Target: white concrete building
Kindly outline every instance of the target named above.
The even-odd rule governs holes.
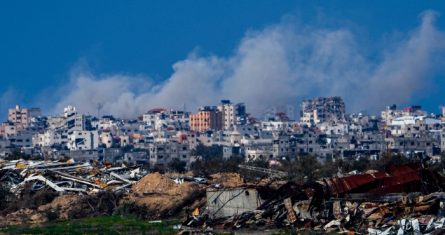
[[[90,150],[97,149],[99,144],[99,135],[97,131],[73,131],[72,134],[68,134],[68,141],[67,146],[69,150]]]
[[[58,144],[62,144],[63,140],[62,141],[62,136],[60,132],[57,132],[53,130],[48,130],[43,133],[40,133],[33,135],[32,142],[33,142],[33,146],[38,147],[47,147]]]
[[[261,124],[261,129],[264,131],[284,131],[292,129],[292,128],[294,124],[293,122],[283,121],[262,121]]]
[[[425,116],[428,114],[424,111],[422,111],[420,106],[410,106],[405,108],[401,110],[398,110],[396,105],[391,105],[393,106],[388,106],[385,110],[381,112],[381,117],[383,122],[389,125],[396,119],[408,116]]]
[[[113,137],[110,132],[102,132],[100,135],[100,143],[104,145],[105,145],[106,148],[111,148],[113,144]]]

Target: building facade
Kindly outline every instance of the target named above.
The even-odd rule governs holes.
[[[201,107],[198,112],[198,113],[190,115],[190,128],[192,131],[203,132],[209,130],[221,130],[222,128],[222,122],[221,124],[222,116],[222,112],[220,112],[216,107],[204,106],[206,107]]]
[[[301,105],[301,122],[311,125],[320,123],[328,121],[335,121],[344,120],[346,111],[345,108],[345,104],[342,98],[337,96],[333,97],[317,97],[313,99],[309,100],[304,100]]]
[[[20,129],[26,128],[29,124],[30,120],[32,117],[36,117],[41,115],[41,110],[38,108],[33,108],[29,109],[25,108],[21,108],[18,104],[16,107],[8,110],[8,121],[12,123],[17,127]]]
[[[246,108],[244,104],[242,103],[234,104],[229,101],[231,100],[222,100],[220,106],[219,104],[218,109],[222,114],[221,119],[222,117],[222,128],[225,130],[231,130],[237,125],[244,125],[246,122]]]

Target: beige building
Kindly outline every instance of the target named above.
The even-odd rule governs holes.
[[[38,108],[32,108],[30,109],[22,108],[18,105],[15,106],[17,107],[8,110],[8,121],[14,124],[17,128],[21,129],[25,128],[29,125],[31,117],[36,117],[41,115],[41,110]]]
[[[221,119],[222,117],[222,128],[225,130],[233,130],[233,128],[237,125],[241,125],[245,124],[246,120],[246,109],[244,104],[243,103],[235,104],[230,102],[230,100],[222,100],[220,106],[219,104],[218,109],[222,114]]]

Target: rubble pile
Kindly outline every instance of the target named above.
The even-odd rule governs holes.
[[[237,173],[216,173],[218,174],[213,174],[209,177],[212,179],[211,182],[213,185],[217,185],[221,187],[228,187],[226,188],[239,187],[245,185],[245,183],[242,177]]]
[[[47,221],[48,216],[63,219],[79,218],[100,215],[109,215],[119,211],[121,206],[131,204],[130,213],[136,212],[139,217],[156,219],[170,217],[177,214],[187,205],[202,205],[207,180],[203,178],[187,176],[176,177],[147,172],[137,167],[103,165],[95,162],[85,163],[79,163],[69,160],[64,162],[50,161],[32,161],[17,160],[0,162],[0,182],[9,196],[7,200],[3,202],[0,212],[0,216],[4,216],[0,226],[28,223],[39,223]]]
[[[315,183],[301,185],[289,182],[276,189],[272,187],[256,187],[260,198],[252,197],[252,188],[242,187],[229,191],[223,188],[218,192],[211,191],[211,199],[207,202],[210,209],[197,216],[189,217],[182,225],[204,229],[220,229],[224,230],[290,228],[297,230],[312,230],[322,232],[356,232],[370,234],[405,234],[409,232],[420,234],[440,231],[445,232],[445,206],[444,179],[441,175],[416,165],[405,165],[397,167],[393,167],[384,172],[373,172],[342,177],[336,177],[325,179]],[[262,203],[255,209],[245,210],[251,203],[258,200]],[[232,215],[216,217],[212,216],[223,211],[233,211]],[[212,205],[222,205],[216,208]]]
[[[0,162],[0,181],[4,198],[2,202],[0,214],[4,219],[0,219],[0,226],[28,223],[39,223],[46,222],[50,216],[62,219],[79,218],[112,213],[118,207],[123,194],[131,191],[131,186],[147,173],[138,167],[129,168],[125,166],[113,167],[96,163],[79,163],[69,160],[64,162],[54,161],[33,161],[15,160]]]
[[[378,234],[383,231],[392,230],[397,231],[404,223],[403,231],[416,231],[416,228],[407,224],[417,221],[419,231],[425,233],[444,228],[445,217],[443,217],[445,210],[443,204],[445,201],[445,193],[438,193],[423,196],[428,199],[421,200],[422,196],[415,197],[415,201],[410,203],[400,201],[362,202],[358,200],[336,199],[332,199],[317,203],[315,198],[304,199],[304,196],[297,199],[301,194],[297,197],[288,194],[282,195],[283,200],[279,199],[267,202],[262,205],[256,210],[246,212],[223,219],[220,218],[210,222],[206,220],[206,224],[222,229],[259,228],[277,228],[290,227],[300,230],[311,229],[326,232],[342,232],[353,231],[366,233],[371,232]]]
[[[129,168],[125,166],[117,167],[109,167],[98,164],[82,163],[77,163],[71,160],[66,162],[27,161],[19,160],[4,163],[0,170],[0,181],[8,185],[14,193],[18,192],[24,188],[28,183],[32,183],[32,190],[37,191],[48,186],[57,192],[81,192],[85,193],[96,192],[103,190],[119,191],[127,189],[145,174],[140,168]]]
[[[13,225],[25,223],[42,223],[55,219],[67,219],[112,214],[120,211],[136,213],[142,218],[151,219],[169,218],[185,211],[187,217],[183,224],[183,229],[194,229],[202,232],[211,229],[233,230],[242,229],[275,229],[310,230],[322,232],[352,232],[375,234],[404,234],[409,233],[422,234],[440,231],[445,232],[445,178],[440,174],[416,164],[411,164],[391,167],[384,171],[370,171],[339,177],[325,178],[318,181],[305,184],[268,179],[262,179],[255,183],[247,182],[237,173],[221,173],[212,175],[209,179],[187,175],[178,175],[154,173],[148,174],[138,167],[132,168],[124,166],[114,167],[93,163],[26,161],[8,161],[0,165],[0,184],[9,190],[0,210],[0,226]]]
[[[150,173],[133,185],[132,190],[133,193],[128,196],[128,200],[137,204],[138,205],[146,207],[147,209],[156,213],[151,216],[154,218],[161,218],[173,214],[173,212],[182,208],[184,204],[187,204],[202,196],[203,187],[191,182],[183,182],[177,183],[169,178],[159,173]]]

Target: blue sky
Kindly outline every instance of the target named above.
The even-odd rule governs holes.
[[[345,28],[354,33],[354,37],[369,60],[382,54],[377,51],[398,40],[403,42],[406,35],[419,27],[422,13],[426,10],[434,10],[438,15],[434,26],[441,30],[445,28],[445,4],[441,1],[275,1],[268,0],[242,1],[216,1],[198,0],[196,1],[5,1],[0,4],[0,75],[2,82],[0,89],[2,96],[0,107],[2,112],[7,106],[17,103],[27,106],[40,105],[49,112],[58,104],[69,84],[73,84],[72,71],[81,64],[93,75],[92,80],[108,79],[100,76],[104,74],[132,75],[128,81],[149,78],[151,84],[160,84],[169,79],[175,71],[172,66],[179,61],[186,60],[191,54],[196,53],[205,58],[215,55],[220,58],[231,58],[240,47],[240,43],[249,32],[260,32],[268,27],[290,21],[299,27],[307,25],[317,28],[332,29]],[[439,105],[444,104],[443,91],[445,87],[442,77],[442,71],[435,71],[427,76],[433,77],[428,96],[423,90],[421,95],[413,94],[407,98],[393,101],[405,103],[420,103],[429,110],[436,112]]]

